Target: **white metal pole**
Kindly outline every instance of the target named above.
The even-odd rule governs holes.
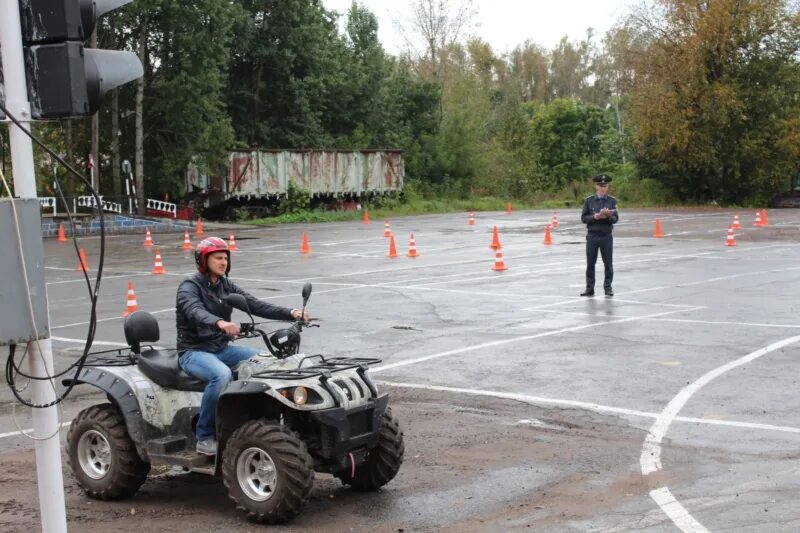
[[[33,409],[32,415],[34,431],[33,435],[37,438],[54,437],[35,441],[35,450],[42,533],[63,533],[67,532],[60,446],[60,433],[57,406],[44,409]],[[18,0],[0,0],[0,51],[2,58],[7,109],[28,128],[30,127],[30,105],[28,101],[23,53]],[[15,192],[20,198],[37,198],[32,141],[18,128],[10,123],[9,132]],[[39,345],[30,342],[27,356],[29,373],[34,376],[44,377],[54,371],[51,339],[41,339]],[[51,381],[31,380],[32,400],[36,403],[48,403],[56,397]]]

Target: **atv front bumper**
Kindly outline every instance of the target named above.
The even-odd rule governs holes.
[[[383,415],[388,405],[388,394],[384,393],[373,400],[362,406],[348,409],[342,408],[335,408],[311,412],[311,418],[319,424],[321,429],[321,446],[320,455],[327,459],[340,460],[349,453],[363,457],[363,453],[377,445]]]

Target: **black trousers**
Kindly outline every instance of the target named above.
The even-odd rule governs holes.
[[[587,234],[586,255],[587,259],[586,278],[586,285],[587,289],[594,289],[595,281],[595,267],[599,250],[603,261],[605,270],[604,289],[611,289],[613,280],[613,236],[610,232],[606,234],[591,233]]]

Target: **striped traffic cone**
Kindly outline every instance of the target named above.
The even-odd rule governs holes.
[[[475,221],[474,212],[470,212],[468,223],[470,225],[475,225]]]
[[[184,235],[184,239],[182,247],[183,250],[190,250],[193,248],[188,231],[185,231]]]
[[[732,247],[737,245],[736,240],[735,242],[734,232],[732,227],[729,227],[727,233],[726,241],[725,245],[729,247]]]
[[[138,304],[136,298],[132,282],[128,282],[127,299],[127,303],[126,310],[122,316],[125,317],[134,312],[139,310]]]
[[[416,257],[420,256],[419,255],[416,249],[415,237],[413,233],[411,233],[410,238],[409,246],[409,250],[407,256],[412,258]]]
[[[757,210],[755,220],[753,225],[757,227],[761,227],[764,225],[763,222],[760,210]]]
[[[742,227],[740,223],[739,216],[740,215],[736,214],[735,213],[733,223],[731,227],[735,230],[742,229]]]
[[[497,249],[496,252],[495,262],[492,268],[493,271],[504,271],[508,269],[504,263],[503,254],[501,249]]]
[[[558,215],[557,211],[554,211],[553,218],[551,226],[554,228],[559,228]]]
[[[154,245],[149,228],[147,228],[146,231],[146,236],[144,242],[144,246],[147,247],[151,247]]]
[[[230,251],[238,251],[239,249],[236,244],[234,234],[230,234],[229,239],[229,245],[228,247]]]
[[[390,225],[388,220],[386,220],[384,224],[384,234],[383,236],[387,238],[392,236]]]
[[[160,275],[165,274],[165,270],[163,266],[161,255],[159,250],[157,248],[156,252],[154,264],[154,268],[152,274],[156,275]]]

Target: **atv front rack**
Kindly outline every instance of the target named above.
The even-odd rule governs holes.
[[[337,406],[340,406],[338,394],[331,390],[328,382],[334,374],[346,370],[355,369],[361,378],[368,387],[373,398],[378,398],[378,392],[374,384],[366,374],[368,367],[381,362],[381,359],[374,358],[344,357],[325,358],[321,355],[314,355],[303,358],[300,364],[307,359],[320,358],[321,362],[316,365],[304,368],[263,370],[252,374],[252,377],[258,377],[267,379],[298,380],[319,377],[320,381],[331,393]]]

